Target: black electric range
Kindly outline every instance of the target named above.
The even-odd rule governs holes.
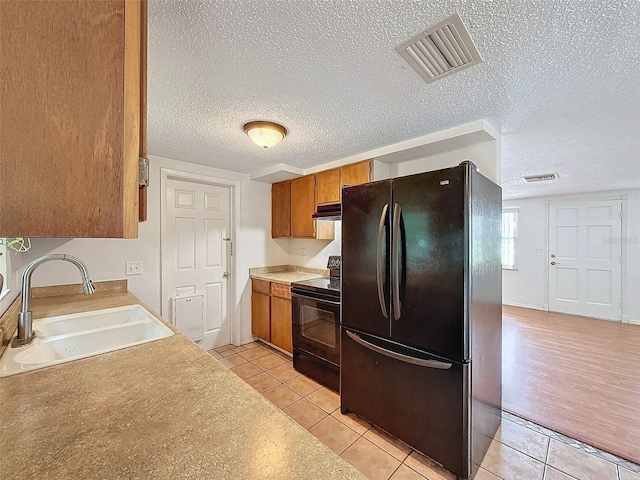
[[[328,265],[331,276],[304,281],[292,283],[292,322],[293,344],[293,365],[296,370],[337,391],[339,390],[340,344],[340,305],[341,291],[340,272],[341,258],[337,256],[329,256]]]

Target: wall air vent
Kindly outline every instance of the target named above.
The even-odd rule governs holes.
[[[397,47],[396,51],[407,61],[426,82],[430,83],[458,71],[483,62],[468,32],[458,14],[454,14],[436,25],[410,39]]]
[[[521,177],[524,182],[529,183],[537,182],[554,180],[560,177],[557,173],[548,173],[550,174],[546,174],[527,176],[523,176]]]

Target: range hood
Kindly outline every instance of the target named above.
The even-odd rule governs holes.
[[[336,203],[334,204],[318,205],[317,210],[311,217],[315,219],[335,221],[337,220],[341,220],[341,203]]]

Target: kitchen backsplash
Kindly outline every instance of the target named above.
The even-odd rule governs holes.
[[[341,221],[335,221],[335,235],[334,240],[330,241],[326,240],[300,239],[273,239],[284,251],[288,256],[288,264],[308,267],[313,268],[326,268],[329,255],[341,255]]]

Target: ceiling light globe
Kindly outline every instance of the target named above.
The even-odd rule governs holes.
[[[261,121],[248,122],[242,128],[255,144],[261,147],[266,148],[272,147],[278,144],[287,134],[287,130],[282,126],[273,122]]]

